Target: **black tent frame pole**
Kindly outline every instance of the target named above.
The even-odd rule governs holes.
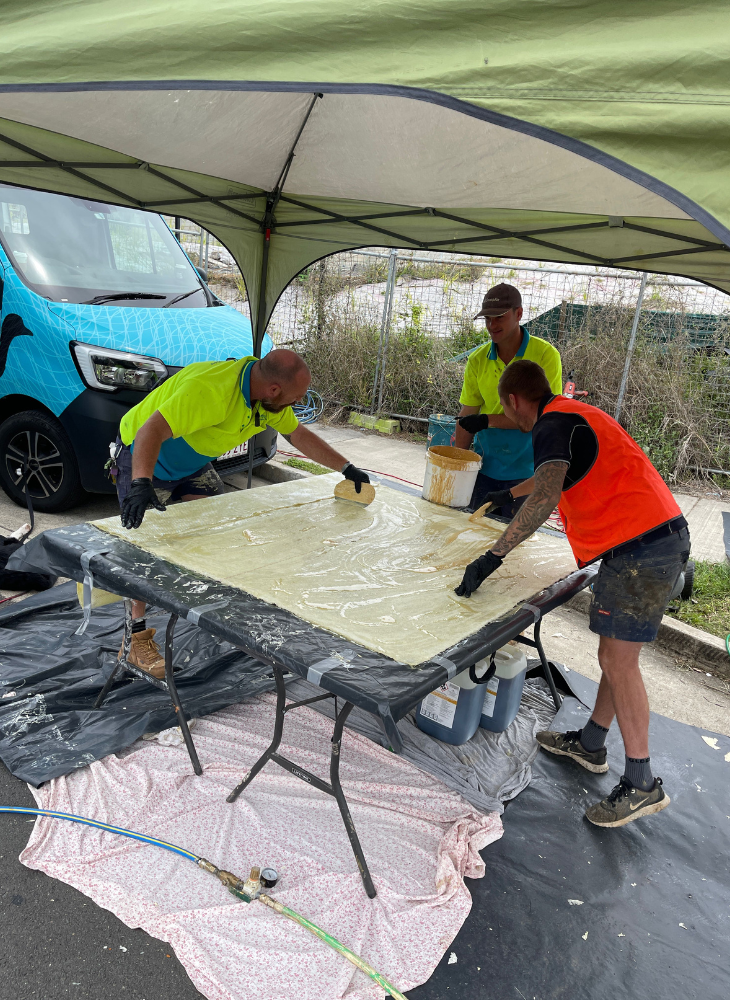
[[[268,264],[271,234],[276,225],[274,214],[282,193],[295,154],[296,148],[317,101],[324,96],[320,93],[314,93],[273,190],[267,195],[266,210],[261,225],[261,230],[264,238],[259,289],[259,297],[255,327],[254,350],[256,357],[260,357],[266,322],[266,297]]]
[[[264,236],[259,287],[259,299],[254,331],[254,341],[253,348],[255,357],[260,359],[262,345],[266,322],[266,297],[268,266],[271,233],[270,224],[272,216],[271,210],[272,200],[270,195],[267,199]],[[252,489],[252,476],[255,454],[257,434],[248,440],[247,490]]]
[[[255,357],[260,358],[267,320],[266,311],[266,299],[269,256],[272,230],[275,226],[275,212],[294,157],[296,148],[316,103],[324,95],[315,92],[308,107],[274,188],[267,196],[266,209],[261,226],[263,234],[263,242],[258,304],[255,326],[253,347]],[[249,455],[247,479],[247,489],[251,489],[256,437],[255,434],[249,443]]]

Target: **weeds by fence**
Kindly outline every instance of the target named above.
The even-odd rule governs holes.
[[[389,252],[375,249],[337,254],[308,268],[291,283],[278,303],[268,329],[276,345],[296,347],[312,368],[313,384],[329,404],[371,409],[377,408],[376,362],[384,333],[382,412],[425,418],[432,412],[457,413],[465,360],[454,360],[489,339],[482,320],[473,319],[489,286],[506,279],[523,293],[524,323],[533,334],[553,342],[561,352],[564,375],[574,370],[579,388],[588,389],[590,402],[614,414],[641,282],[640,273],[448,255],[427,256],[399,250],[390,291],[388,285]],[[621,422],[644,448],[666,480],[676,481],[696,469],[730,470],[730,296],[695,282],[650,274],[639,312],[636,340],[621,412]],[[208,277],[217,294],[246,314],[249,310],[241,274],[228,258]],[[194,230],[186,247],[195,261],[199,241]],[[385,301],[391,293],[390,322],[384,322]]]

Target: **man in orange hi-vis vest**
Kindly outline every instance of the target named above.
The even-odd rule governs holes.
[[[545,731],[536,735],[543,750],[575,761],[593,773],[607,772],[605,738],[615,715],[618,721],[626,756],[624,776],[607,797],[586,811],[586,818],[601,827],[617,827],[664,809],[671,800],[651,771],[648,742],[649,704],[638,664],[641,645],[655,639],[672,590],[689,557],[690,542],[687,524],[671,492],[640,447],[614,419],[596,407],[552,393],[543,369],[530,360],[516,360],[504,371],[499,383],[499,396],[505,413],[521,430],[532,432],[535,476],[512,489],[513,496],[529,496],[492,549],[467,566],[456,595],[468,598],[501,564],[507,553],[534,532],[557,506],[579,567],[601,559],[600,569],[594,583],[589,628],[600,636],[598,654],[602,675],[592,719],[580,731],[563,733]]]

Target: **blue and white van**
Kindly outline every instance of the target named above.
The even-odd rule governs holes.
[[[24,461],[30,469],[28,485],[36,509],[52,513],[72,507],[88,493],[111,493],[115,488],[103,469],[123,414],[160,382],[192,362],[240,357],[253,354],[250,320],[214,296],[159,214],[0,184],[0,486],[12,500],[25,507],[21,469]],[[269,428],[255,439],[254,467],[268,460],[276,451],[276,433]],[[229,473],[249,467],[246,445],[217,460],[218,472]],[[274,346],[266,336],[262,353]]]

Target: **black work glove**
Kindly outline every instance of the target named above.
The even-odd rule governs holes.
[[[345,478],[351,480],[355,485],[355,489],[358,495],[361,491],[361,485],[364,483],[371,483],[368,474],[351,463],[347,463],[341,471]]]
[[[515,501],[510,489],[506,489],[504,490],[499,490],[488,493],[483,497],[483,502],[487,503],[491,503],[499,507],[504,506]]]
[[[485,414],[474,414],[458,418],[458,421],[462,428],[470,434],[475,434],[481,431],[488,429],[489,425],[489,415]]]
[[[461,584],[453,591],[459,596],[468,597],[479,588],[482,582],[494,572],[502,564],[503,559],[495,554],[490,550],[471,563],[467,565]]]
[[[140,527],[146,510],[152,507],[162,512],[166,511],[166,506],[159,501],[150,478],[137,478],[132,481],[130,489],[122,502],[121,522],[126,529],[136,529]]]

